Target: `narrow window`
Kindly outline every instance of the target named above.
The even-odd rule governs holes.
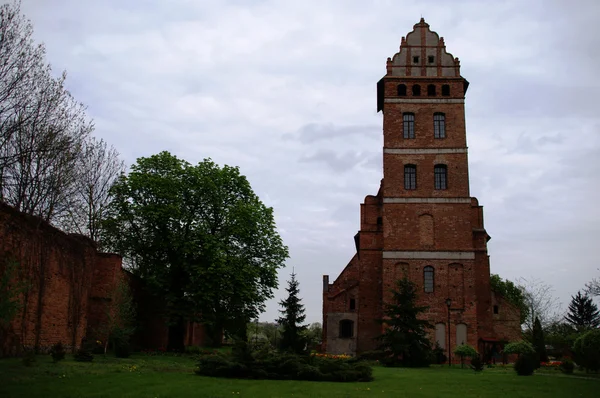
[[[434,168],[434,181],[435,189],[438,190],[443,190],[447,189],[447,166],[445,165],[435,165]]]
[[[413,96],[420,96],[421,94],[421,89],[420,85],[417,84],[412,86],[412,92]]]
[[[410,139],[415,138],[414,126],[415,124],[415,117],[413,113],[404,113],[403,116],[403,135],[405,139]]]
[[[377,217],[377,225],[382,225],[382,217]]]
[[[414,64],[418,64],[419,62],[419,56],[413,56],[413,62]]]
[[[415,190],[416,188],[416,166],[414,165],[409,164],[404,166],[404,186],[405,190]]]
[[[494,305],[493,308],[493,312],[494,314],[498,314],[499,312],[499,310],[498,305]]]
[[[356,308],[356,302],[354,298],[351,298],[349,304],[349,309],[350,311],[354,311]]]
[[[427,95],[430,96],[435,96],[436,94],[436,86],[432,84],[431,84],[427,86]]]
[[[424,291],[430,293],[434,291],[434,268],[431,266],[426,266],[424,269]]]
[[[434,56],[430,55],[428,57],[428,62],[429,64],[433,64],[434,62]]]
[[[342,338],[352,338],[353,336],[354,322],[346,319],[347,320],[341,320],[339,323],[339,337]]]
[[[448,85],[442,85],[442,96],[450,96],[450,86]]]
[[[397,87],[397,95],[400,96],[406,96],[407,92],[407,88],[405,84],[399,84]]]
[[[443,113],[435,113],[434,116],[434,138],[445,138],[445,114]]]

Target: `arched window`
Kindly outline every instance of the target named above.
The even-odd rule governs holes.
[[[434,116],[434,138],[445,138],[445,114],[443,113],[435,113]]]
[[[457,347],[459,345],[468,344],[467,335],[467,325],[463,323],[461,323],[456,325],[456,343]]]
[[[339,323],[339,337],[342,338],[352,338],[354,334],[354,323],[352,320],[344,319],[346,320],[341,320]]]
[[[399,84],[397,87],[397,95],[400,96],[406,96],[407,94],[407,88],[405,84]]]
[[[409,164],[404,166],[404,186],[405,190],[415,190],[416,188],[416,165]]]
[[[412,86],[412,92],[413,96],[420,96],[421,94],[421,89],[420,85],[417,84]]]
[[[444,85],[442,85],[442,96],[450,96],[450,86],[446,84]]]
[[[424,291],[430,293],[434,291],[434,268],[431,266],[426,266],[424,269]]]
[[[436,86],[432,84],[429,84],[427,87],[427,95],[430,96],[435,96],[436,94]]]
[[[415,138],[414,125],[415,127],[415,117],[413,113],[404,113],[403,116],[403,135],[405,139],[408,139]]]
[[[434,166],[434,186],[436,190],[443,190],[447,189],[447,166],[442,164],[439,164]]]
[[[446,344],[446,328],[444,323],[437,323],[435,326],[435,334],[436,342],[439,346],[440,348],[445,349],[446,347],[445,342]]]

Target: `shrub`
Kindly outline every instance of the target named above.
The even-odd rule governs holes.
[[[441,364],[445,363],[447,360],[447,358],[445,350],[436,342],[436,345],[432,352],[433,356],[432,362],[434,363]]]
[[[66,351],[62,343],[63,342],[58,342],[51,347],[50,353],[52,357],[54,363],[56,363],[65,358]]]
[[[82,348],[78,350],[77,350],[74,355],[74,360],[80,362],[92,362],[93,360],[93,356],[91,352],[86,349]]]
[[[365,351],[359,354],[357,357],[358,360],[373,361],[379,361],[384,359],[387,355],[385,351],[379,350],[373,350],[371,351]]]
[[[523,376],[529,376],[534,373],[535,365],[535,360],[532,353],[528,353],[530,354],[520,355],[514,365],[514,368],[518,375]]]
[[[250,360],[244,361],[238,357],[219,355],[201,356],[195,373],[199,375],[232,378],[266,379],[323,381],[369,381],[373,380],[371,367],[354,359],[350,360],[334,359],[315,356],[300,356],[289,353],[264,352],[259,356],[254,356]]]
[[[454,351],[454,354],[460,356],[461,360],[461,367],[464,366],[464,357],[473,358],[479,355],[478,354],[476,350],[471,346],[466,344],[462,344],[462,345],[456,347]]]
[[[559,367],[559,368],[563,373],[568,374],[573,374],[574,370],[574,366],[575,366],[572,360],[567,358],[563,358]]]
[[[23,355],[22,362],[25,366],[29,367],[34,365],[36,361],[36,357],[35,352],[33,349],[25,349]]]
[[[485,370],[484,369],[484,364],[482,360],[480,355],[476,355],[472,357],[471,362],[471,369],[472,369],[477,372]]]
[[[519,342],[508,343],[504,348],[504,354],[517,354],[519,357],[523,355],[532,355],[536,352],[532,344],[528,342],[524,341],[517,341]]]
[[[573,347],[574,357],[575,361],[587,371],[597,372],[600,368],[600,329],[594,329],[585,333],[576,339]]]
[[[120,340],[116,340],[114,346],[114,352],[116,357],[119,358],[126,358],[130,357],[131,353],[131,347],[128,341]]]

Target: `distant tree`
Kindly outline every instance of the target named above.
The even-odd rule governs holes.
[[[586,293],[590,295],[591,296],[600,296],[600,278],[595,278],[585,285],[586,287]]]
[[[310,348],[313,349],[318,348],[319,344],[321,344],[322,340],[322,326],[320,322],[316,322],[309,325],[305,332],[305,337]]]
[[[560,319],[560,310],[561,306],[554,294],[553,288],[542,281],[537,279],[529,279],[521,278],[517,280],[517,284],[523,293],[524,301],[528,309],[527,316],[524,323],[524,327],[526,335],[532,336],[532,334],[536,316],[539,320],[543,329],[545,329]]]
[[[577,295],[573,296],[568,308],[568,312],[564,319],[580,331],[586,329],[600,327],[600,312],[597,306],[587,294],[583,294],[579,291]]]
[[[504,280],[496,274],[492,274],[490,277],[490,282],[492,290],[498,293],[505,298],[508,302],[516,307],[520,312],[521,324],[525,323],[528,318],[530,309],[525,300],[525,296],[522,289],[509,280]]]
[[[384,318],[378,321],[386,326],[383,334],[377,338],[380,342],[379,348],[389,353],[389,357],[386,361],[386,365],[393,366],[420,367],[429,365],[432,355],[432,347],[426,331],[434,326],[419,316],[429,308],[416,306],[417,292],[415,285],[406,278],[397,281],[396,287],[392,292],[392,301],[384,304]]]
[[[297,281],[295,273],[292,273],[286,289],[288,293],[288,297],[279,303],[282,308],[280,312],[282,316],[278,318],[278,322],[282,329],[282,337],[280,347],[283,350],[287,350],[299,353],[303,352],[307,343],[305,336],[305,332],[307,328],[303,323],[306,317],[304,307],[299,296],[299,282]]]
[[[220,344],[223,330],[238,336],[238,340],[246,341],[247,323],[264,310],[266,300],[273,297],[273,290],[277,285],[277,272],[289,254],[276,229],[272,209],[265,206],[254,193],[247,179],[241,175],[237,167],[220,167],[208,159],[194,166],[167,152],[162,152],[147,158],[141,158],[133,165],[129,174],[121,176],[111,189],[112,199],[107,210],[107,218],[103,224],[103,243],[126,258],[133,272],[146,282],[149,289],[165,303],[166,315],[169,319],[169,349],[182,350],[183,346],[186,320],[197,320],[206,324],[212,344]]]
[[[572,352],[571,349],[575,340],[579,335],[576,329],[569,323],[564,321],[551,324],[544,332],[545,343],[553,348],[548,350],[548,355],[560,358],[563,357],[570,357]]]
[[[544,333],[539,318],[536,317],[534,323],[532,334],[532,344],[536,352],[535,363],[536,367],[540,367],[540,362],[547,362],[548,358],[545,346]]]

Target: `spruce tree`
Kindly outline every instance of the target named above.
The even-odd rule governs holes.
[[[568,312],[565,318],[567,321],[579,330],[594,328],[600,327],[600,313],[597,306],[587,294],[582,294],[580,290],[576,296],[572,296],[571,302],[569,305]]]
[[[532,344],[536,352],[536,368],[539,368],[541,362],[547,362],[548,360],[547,351],[546,353],[544,334],[541,324],[538,317],[535,317],[535,319],[532,334]]]
[[[407,279],[397,280],[397,288],[392,290],[393,298],[392,303],[384,303],[384,318],[378,321],[386,326],[384,333],[377,338],[380,342],[379,348],[385,351],[389,354],[385,364],[389,366],[402,366],[415,367],[428,366],[432,356],[432,348],[426,330],[434,327],[427,321],[418,317],[429,308],[416,306],[417,292],[415,285]]]
[[[283,315],[277,320],[282,329],[282,337],[280,345],[280,349],[286,351],[292,351],[299,354],[303,352],[306,344],[306,340],[303,333],[308,327],[302,324],[305,319],[305,310],[303,305],[299,296],[299,282],[297,281],[295,273],[292,273],[286,289],[288,296],[286,299],[279,302],[280,306],[284,308],[279,312]]]

